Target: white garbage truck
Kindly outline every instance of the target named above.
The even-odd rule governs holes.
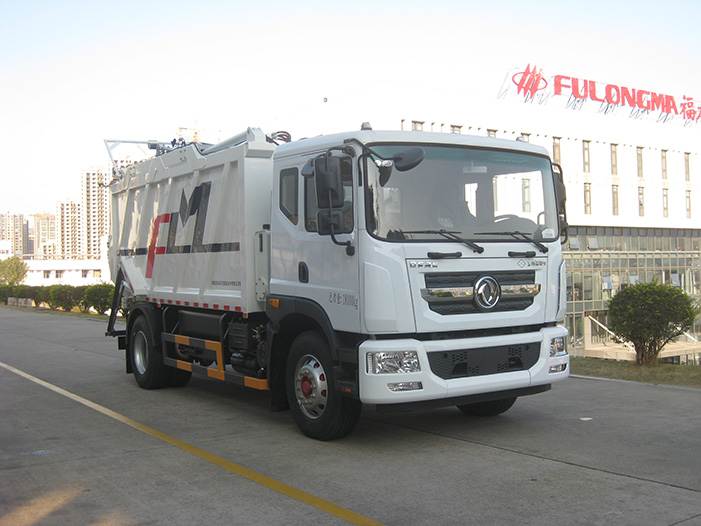
[[[324,441],[348,435],[358,421],[363,403],[384,411],[454,406],[467,415],[497,415],[509,409],[519,397],[546,391],[569,375],[569,356],[566,349],[566,274],[560,242],[566,235],[565,191],[561,169],[551,161],[545,149],[525,142],[440,133],[362,130],[293,141],[283,132],[266,136],[259,128],[250,129],[219,144],[152,143],[156,156],[116,171],[111,189],[110,267],[116,289],[107,334],[116,337],[126,356],[126,369],[143,389],[183,386],[195,375],[269,392],[272,410],[289,409],[302,433]],[[126,314],[126,329],[115,329],[115,314],[121,308]]]

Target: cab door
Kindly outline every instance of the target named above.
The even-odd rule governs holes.
[[[323,225],[325,214],[320,212],[316,181],[318,173],[306,178],[302,174],[302,168],[307,162],[280,169],[278,187],[274,194],[273,221],[271,225],[272,236],[270,292],[274,294],[304,298],[320,306],[327,315],[334,329],[343,331],[358,332],[360,327],[359,304],[359,277],[357,247],[357,175],[351,157],[339,155],[342,204],[333,211],[338,221],[335,227],[333,236],[328,234],[328,225]]]

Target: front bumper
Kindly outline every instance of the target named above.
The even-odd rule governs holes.
[[[537,332],[474,338],[422,341],[410,338],[391,340],[367,340],[360,345],[359,391],[361,402],[369,404],[396,404],[456,398],[505,391],[517,390],[546,385],[566,379],[569,375],[569,354],[563,352],[551,357],[550,340],[559,337],[567,338],[567,330],[561,326],[543,328]],[[369,374],[366,364],[368,352],[415,351],[421,367],[420,371],[389,374]],[[489,365],[490,353],[494,348],[494,361],[498,360],[496,355],[504,352],[504,348],[511,346],[515,348],[528,347],[537,351],[532,364],[520,371],[515,358],[511,367],[504,367],[495,363],[493,369],[506,371],[487,374],[478,373],[471,363],[475,360]],[[436,365],[436,359],[445,356],[454,356],[457,351],[466,363],[456,363],[454,369],[458,377],[448,375]],[[396,384],[407,385],[406,390],[396,390]],[[433,370],[429,358],[429,353],[433,359]]]

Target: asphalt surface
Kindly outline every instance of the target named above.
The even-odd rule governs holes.
[[[544,394],[521,398],[505,415],[484,419],[465,416],[456,409],[386,415],[366,406],[357,429],[346,439],[321,443],[301,436],[288,412],[269,412],[265,393],[194,378],[185,388],[150,391],[140,390],[126,370],[115,340],[104,337],[104,322],[0,308],[0,525],[291,525],[312,524],[457,525],[701,525],[701,390],[571,377]]]

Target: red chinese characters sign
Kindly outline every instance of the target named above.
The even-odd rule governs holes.
[[[555,75],[546,79],[541,69],[529,64],[524,70],[519,70],[507,76],[511,81],[506,80],[499,94],[499,98],[504,98],[512,92],[526,102],[545,104],[555,97],[567,97],[566,107],[574,109],[582,109],[594,102],[597,111],[601,113],[612,113],[622,108],[628,108],[630,112],[629,116],[634,118],[657,117],[657,122],[668,122],[678,117],[687,125],[701,121],[701,106],[697,106],[692,97],[685,95],[681,98],[656,92],[563,75]]]

